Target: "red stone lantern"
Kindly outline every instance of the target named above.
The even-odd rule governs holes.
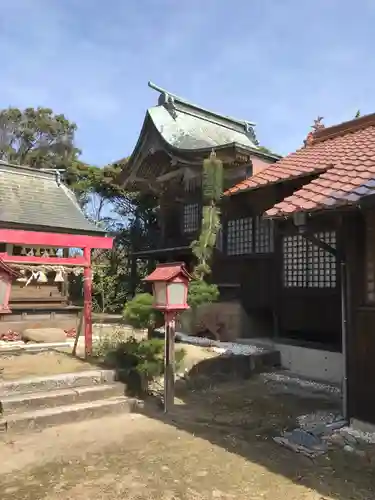
[[[165,365],[164,378],[164,411],[166,412],[171,409],[174,403],[174,381],[175,383],[174,365],[175,317],[177,313],[189,308],[187,303],[188,289],[188,284],[191,278],[185,267],[184,263],[178,262],[174,263],[159,264],[153,272],[143,280],[152,283],[154,300],[154,308],[164,312],[165,324],[165,356],[164,361]]]
[[[9,308],[9,301],[11,289],[13,278],[22,276],[21,274],[3,261],[4,260],[0,259],[0,314],[6,314],[12,312]]]
[[[148,276],[143,280],[152,283],[154,300],[154,308],[166,313],[176,313],[190,308],[187,303],[188,283],[191,278],[185,267],[184,263],[176,262],[178,263],[161,264],[157,265],[156,269]]]

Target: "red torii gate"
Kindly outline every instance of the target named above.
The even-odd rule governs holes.
[[[106,236],[70,234],[62,233],[31,231],[0,228],[0,242],[7,244],[20,245],[30,247],[37,246],[44,247],[67,248],[79,248],[83,250],[83,256],[67,257],[51,257],[20,255],[10,255],[6,252],[0,252],[0,259],[7,264],[57,265],[66,266],[83,267],[84,271],[84,325],[85,347],[86,355],[91,355],[92,351],[92,277],[91,254],[91,249],[111,249],[113,245],[113,238]]]

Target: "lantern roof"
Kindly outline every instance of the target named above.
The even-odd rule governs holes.
[[[171,263],[159,264],[153,272],[144,279],[144,281],[153,281],[151,282],[160,281],[169,281],[179,275],[182,275],[188,279],[191,279],[191,275],[187,271],[184,262],[175,262]]]
[[[5,263],[0,257],[0,270],[5,272],[9,275],[13,277],[20,277],[21,275],[21,273],[17,270],[12,267],[9,264]]]

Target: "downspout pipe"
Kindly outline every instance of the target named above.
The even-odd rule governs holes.
[[[342,354],[343,361],[342,376],[342,413],[345,421],[349,422],[348,399],[348,361],[347,356],[348,352],[347,348],[348,342],[348,280],[347,265],[344,254],[325,242],[315,237],[315,235],[311,234],[307,228],[305,223],[301,224],[295,225],[302,237],[331,254],[335,256],[338,261],[340,269],[340,285],[341,307],[341,332]]]
[[[343,363],[342,378],[343,376],[342,385],[342,410],[343,416],[346,421],[349,421],[348,400],[348,352],[347,348],[348,344],[348,291],[349,291],[347,275],[347,266],[345,260],[341,258],[340,262],[341,300],[341,319],[342,341],[342,351]]]

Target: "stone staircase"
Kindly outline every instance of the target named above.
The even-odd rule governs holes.
[[[46,377],[30,378],[0,383],[0,436],[6,436],[13,433],[26,432],[65,423],[81,421],[87,419],[97,418],[111,414],[129,413],[136,410],[138,406],[138,401],[125,396],[125,386],[117,381],[113,370],[93,370],[84,372],[69,373]]]

